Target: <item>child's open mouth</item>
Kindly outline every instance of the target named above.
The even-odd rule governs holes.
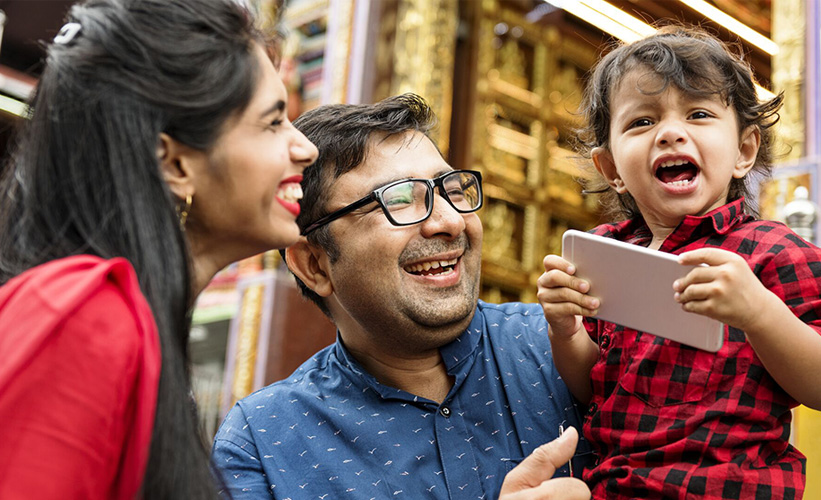
[[[655,175],[663,183],[673,186],[686,186],[693,182],[697,176],[699,171],[698,167],[694,164],[682,159],[677,160],[670,160],[663,163],[656,169]]]

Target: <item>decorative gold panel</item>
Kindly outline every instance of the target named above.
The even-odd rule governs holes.
[[[523,266],[525,215],[525,207],[516,204],[512,201],[493,197],[493,194],[502,194],[496,189],[486,189],[485,204],[482,211],[485,234],[484,238],[483,257],[487,259],[498,263],[512,270],[521,270]]]
[[[545,254],[561,252],[561,235],[567,228],[588,229],[597,222],[597,200],[582,196],[578,177],[583,174],[579,168],[579,159],[569,146],[572,129],[579,125],[577,110],[581,97],[584,74],[597,57],[595,48],[550,26],[532,24],[519,12],[495,0],[486,0],[480,4],[472,4],[476,11],[476,99],[473,106],[474,128],[472,135],[472,166],[483,171],[488,204],[480,213],[485,227],[482,294],[485,300],[512,300],[535,301],[535,281],[543,271],[542,261]]]
[[[239,325],[232,386],[231,387],[231,404],[251,393],[253,388],[257,355],[257,348],[261,324],[261,319],[263,307],[264,287],[261,283],[246,287],[242,294],[239,315]]]
[[[773,40],[778,44],[779,52],[772,59],[772,83],[776,92],[784,91],[784,103],[780,112],[781,119],[776,126],[778,137],[785,147],[782,152],[785,160],[797,160],[805,155],[805,123],[803,114],[804,104],[805,34],[805,10],[803,1],[795,0],[778,0],[773,2]]]
[[[458,3],[453,0],[401,0],[398,5],[391,94],[412,92],[423,96],[431,106],[439,120],[439,129],[436,141],[441,151],[446,155],[449,147],[450,124],[452,104],[454,55],[458,22]]]
[[[534,118],[506,107],[499,103],[492,103],[484,109],[486,141],[476,141],[481,148],[480,155],[484,160],[486,169],[512,183],[522,185],[535,186],[538,181],[538,161],[540,157],[540,150],[542,125]]]

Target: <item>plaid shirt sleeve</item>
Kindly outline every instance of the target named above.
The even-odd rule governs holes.
[[[725,343],[718,353],[706,352],[607,322],[586,318],[585,327],[600,349],[600,355],[590,374],[593,394],[585,419],[584,432],[598,454],[598,463],[583,474],[596,498],[620,499],[637,498],[700,498],[704,499],[801,498],[805,481],[805,457],[788,443],[792,409],[797,403],[770,377],[740,329],[725,328]],[[821,332],[821,250],[801,239],[781,223],[753,220],[742,212],[738,200],[701,217],[688,217],[667,239],[660,250],[677,254],[703,247],[723,248],[742,255],[765,286],[779,296],[799,318]],[[631,221],[597,227],[596,233],[637,244],[647,244],[649,236],[645,226]]]

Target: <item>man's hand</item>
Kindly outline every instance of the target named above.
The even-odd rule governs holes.
[[[574,478],[561,478],[551,479],[556,469],[567,463],[574,454],[578,440],[577,430],[571,427],[560,437],[539,447],[516,467],[506,476],[500,492],[499,500],[588,500],[592,497],[590,490],[581,480]]]
[[[551,335],[566,339],[582,330],[581,322],[583,316],[595,316],[599,303],[599,299],[586,295],[590,288],[589,283],[573,276],[576,270],[570,262],[556,255],[549,255],[544,258],[543,264],[545,271],[538,280],[538,289],[537,296],[546,318],[551,328]]]

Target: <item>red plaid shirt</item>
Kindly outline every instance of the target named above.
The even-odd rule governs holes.
[[[596,498],[618,499],[647,498],[754,499],[770,498],[787,499],[802,497],[805,480],[805,457],[788,443],[792,408],[798,404],[770,376],[740,330],[726,327],[724,345],[718,353],[711,353],[603,321],[587,318],[584,323],[601,353],[591,372],[592,397],[585,420],[584,433],[600,456],[595,466],[583,473]],[[676,254],[706,246],[727,249],[743,256],[763,284],[780,297],[799,318],[821,331],[821,249],[809,244],[781,223],[756,220],[743,212],[741,199],[699,217],[688,216],[665,241],[660,250]],[[598,226],[591,232],[646,247],[652,235],[641,219]]]

